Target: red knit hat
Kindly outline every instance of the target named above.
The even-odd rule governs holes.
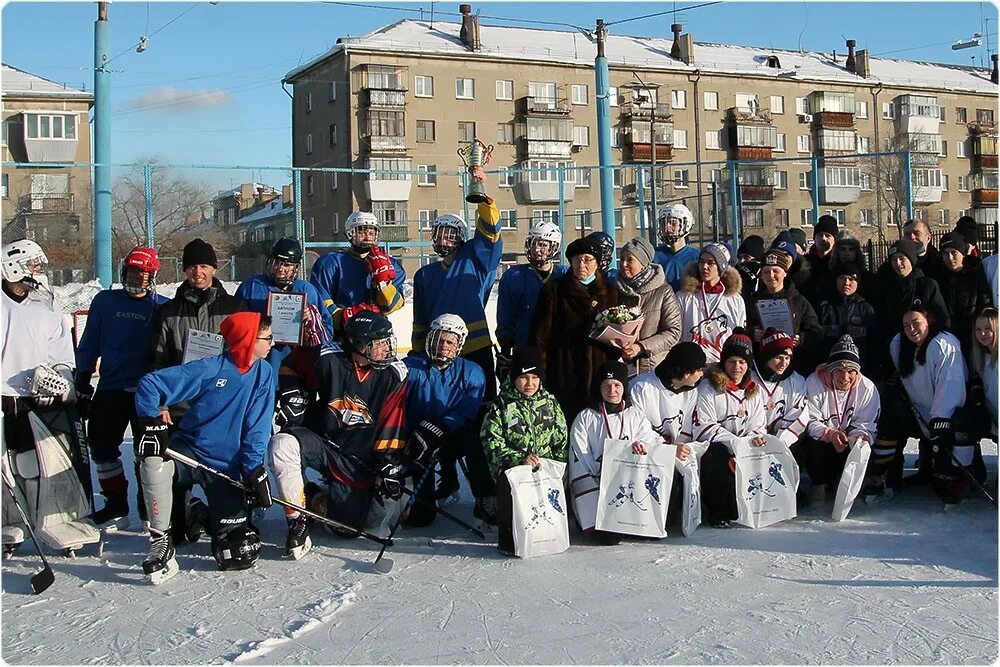
[[[766,330],[760,344],[760,353],[762,358],[767,361],[781,353],[790,352],[794,347],[793,339],[786,333],[778,329],[771,327]]]

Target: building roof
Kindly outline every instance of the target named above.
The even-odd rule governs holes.
[[[232,197],[240,196],[242,193],[243,184],[234,188],[226,190],[219,190],[217,194],[211,198],[215,201]],[[271,186],[257,182],[248,184],[252,186],[253,192],[266,193],[270,194],[279,192],[279,190]]]
[[[269,220],[294,211],[294,206],[290,202],[286,207],[283,196],[279,196],[269,201],[263,205],[263,207],[247,215],[241,217],[237,219],[236,224],[249,225]]]
[[[36,97],[65,98],[93,101],[93,93],[70,87],[64,84],[54,82],[16,68],[4,63],[0,75],[0,88],[3,96],[25,96]]]
[[[682,74],[699,70],[703,73],[728,74],[810,82],[883,85],[907,88],[922,88],[996,94],[997,86],[990,82],[990,71],[966,66],[869,57],[869,78],[859,76],[845,69],[846,52],[839,53],[835,62],[831,53],[811,52],[696,42],[693,63],[689,65],[670,56],[672,38],[651,38],[609,34],[605,43],[609,67],[640,68]],[[341,38],[328,52],[286,74],[285,80],[291,80],[343,49],[462,57],[468,59],[508,59],[592,67],[596,53],[596,45],[587,33],[485,25],[480,28],[481,51],[469,51],[459,38],[461,24],[435,21],[432,28],[429,22],[405,19],[359,37]],[[778,57],[780,68],[769,68],[766,61],[771,54]]]

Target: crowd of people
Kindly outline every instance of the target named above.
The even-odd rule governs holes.
[[[544,221],[530,227],[524,249],[527,260],[497,277],[502,248],[499,210],[488,197],[471,225],[458,214],[440,215],[430,226],[436,260],[412,276],[413,327],[410,353],[400,359],[389,315],[403,307],[405,270],[380,244],[378,219],[369,212],[353,212],[345,224],[350,248],[320,256],[306,281],[298,276],[304,250],[296,239],[279,239],[271,250],[266,272],[243,281],[234,295],[214,276],[219,264],[213,246],[197,238],[183,249],[184,281],[171,298],[156,293],[157,250],[137,246],[123,260],[120,286],[96,295],[74,354],[69,326],[36,294],[44,282],[45,253],[34,241],[16,241],[3,248],[4,478],[4,551],[10,553],[26,538],[19,517],[7,511],[8,497],[22,495],[26,467],[21,459],[37,439],[28,415],[55,409],[89,425],[89,454],[104,503],[88,518],[105,530],[127,527],[134,482],[136,507],[152,541],[143,571],[156,583],[176,573],[175,548],[208,533],[221,569],[250,568],[261,548],[253,511],[280,499],[287,521],[286,556],[297,560],[309,552],[316,515],[339,537],[390,537],[401,524],[426,527],[456,498],[464,476],[475,499],[474,516],[497,529],[499,550],[514,553],[511,490],[503,472],[517,465],[538,466],[543,458],[568,462],[568,488],[577,525],[606,545],[622,536],[595,529],[596,498],[606,438],[628,438],[639,457],[663,444],[675,445],[678,462],[698,465],[705,523],[724,529],[737,517],[733,442],[741,438],[759,446],[769,434],[787,445],[800,468],[799,506],[821,503],[837,484],[850,448],[863,440],[873,448],[863,492],[869,498],[888,497],[905,486],[930,484],[946,504],[958,504],[986,475],[978,440],[997,434],[997,256],[982,257],[973,220],[964,217],[934,248],[926,223],[911,220],[881,266],[872,267],[860,244],[830,216],[820,217],[809,239],[801,229],[784,230],[772,241],[749,235],[734,252],[726,243],[687,244],[694,216],[682,203],[663,209],[656,226],[657,246],[640,235],[619,245],[600,232],[564,243],[559,226]],[[276,342],[271,304],[274,293],[302,295],[300,340]],[[610,312],[627,312],[638,325],[629,337],[598,335]],[[903,448],[909,436],[921,440],[917,469],[905,478]],[[121,445],[131,424],[135,455],[133,481],[121,463]],[[36,381],[42,367],[65,379],[65,387],[41,392]],[[491,332],[485,309],[497,285],[496,329]],[[678,521],[680,493],[673,494],[667,524]]]

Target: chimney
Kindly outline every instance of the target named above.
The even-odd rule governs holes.
[[[479,36],[479,21],[478,16],[471,15],[472,7],[470,4],[460,4],[459,9],[462,16],[462,26],[460,32],[460,39],[469,51],[479,51],[481,46]]]
[[[283,185],[282,188],[282,203],[284,207],[286,207],[294,204],[294,189],[292,185]]]
[[[998,70],[998,54],[993,54],[991,57],[992,65],[993,65],[990,79],[995,85],[1000,81],[1000,70]]]
[[[847,59],[845,65],[846,69],[851,72],[856,74],[856,59],[855,54],[856,40],[850,39],[846,41],[848,52]]]
[[[863,49],[856,53],[856,68],[855,73],[864,78],[869,78],[870,72],[869,55],[867,49]]]
[[[680,36],[680,60],[686,64],[691,65],[694,63],[694,45],[693,36],[689,33]]]
[[[682,28],[681,24],[675,23],[671,25],[671,30],[673,34],[673,41],[670,54],[672,58],[679,60],[681,58],[680,35]]]

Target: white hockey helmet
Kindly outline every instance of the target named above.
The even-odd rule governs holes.
[[[525,251],[530,263],[534,265],[544,264],[553,259],[558,253],[561,245],[562,235],[558,225],[551,222],[540,222],[529,228],[525,243]],[[537,241],[545,241],[549,243],[547,255],[541,255],[537,248]]]
[[[446,256],[457,247],[461,247],[468,239],[469,233],[469,225],[462,216],[456,213],[447,213],[437,217],[432,223],[431,230],[431,237],[435,253],[442,257]]]
[[[688,235],[693,227],[693,215],[690,209],[684,204],[677,203],[663,209],[659,212],[658,221],[658,229],[661,240],[665,243],[670,244]],[[680,225],[679,232],[675,234],[668,233],[667,228],[667,222],[671,219],[675,219],[679,221]]]
[[[367,252],[374,245],[378,244],[379,223],[378,219],[373,213],[360,211],[355,211],[350,214],[345,223],[345,232],[348,239],[354,248],[362,252]],[[367,242],[358,242],[356,233],[359,227],[370,227],[374,228],[376,232],[375,241],[371,243]]]
[[[33,276],[35,268],[48,263],[48,259],[40,246],[32,240],[26,239],[20,239],[4,246],[2,252],[2,278],[12,283],[27,280],[33,282],[38,282]]]
[[[462,352],[468,333],[468,328],[460,316],[453,314],[445,313],[434,319],[429,325],[425,348],[430,359],[435,362],[449,364],[454,361],[455,357]],[[442,333],[451,333],[457,337],[456,351],[450,355],[445,354],[440,345]]]

